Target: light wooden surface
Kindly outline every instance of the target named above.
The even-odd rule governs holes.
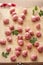
[[[14,2],[18,5],[16,6],[26,7],[30,7],[35,5],[42,6],[43,6],[43,0],[0,0],[0,3],[5,2]],[[40,63],[40,65],[41,65],[41,64]],[[42,65],[43,65],[43,64],[42,63]]]
[[[28,7],[36,5],[43,6],[43,0],[0,0],[0,4],[2,2],[15,2],[17,5],[18,6]]]

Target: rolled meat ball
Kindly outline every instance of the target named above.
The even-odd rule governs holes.
[[[40,44],[37,48],[38,52],[41,53],[43,52],[43,46],[41,45]]]
[[[2,45],[6,45],[6,40],[4,39],[0,39],[0,44]]]
[[[30,57],[30,58],[32,61],[36,61],[37,59],[37,55],[36,54],[32,54]]]
[[[13,54],[10,58],[10,60],[14,62],[15,60],[16,62],[16,56],[14,55]]]
[[[22,52],[22,56],[25,57],[29,56],[28,55],[28,54],[27,50],[23,50]]]
[[[24,44],[24,41],[22,40],[18,40],[18,44],[21,46],[25,45]]]
[[[12,19],[15,23],[18,19],[18,15],[16,14],[12,16]]]
[[[7,25],[9,24],[9,19],[7,18],[6,17],[3,21],[4,24]]]
[[[31,38],[31,37],[30,33],[26,32],[25,35],[24,35],[26,40],[32,39]]]

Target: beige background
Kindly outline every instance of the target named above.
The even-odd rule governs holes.
[[[0,0],[0,4],[2,2],[14,2],[18,5],[16,6],[21,6],[28,7],[36,5],[43,6],[43,0]]]

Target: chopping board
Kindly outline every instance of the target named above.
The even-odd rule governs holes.
[[[40,0],[36,1],[38,0],[35,1],[35,0],[28,1],[30,0],[25,0],[19,1],[21,0],[14,0],[16,1],[12,0],[8,1],[8,0],[7,1],[3,0],[3,1],[0,0],[0,2],[13,2],[17,3],[17,8],[18,6],[23,7],[28,7],[26,8],[31,7],[37,5],[41,7],[42,5],[43,7],[43,2]],[[27,4],[27,5],[26,6],[26,4]]]

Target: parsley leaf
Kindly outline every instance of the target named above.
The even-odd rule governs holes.
[[[43,16],[43,11],[41,10],[40,9],[39,16]]]
[[[35,12],[33,8],[33,16]]]
[[[37,38],[33,37],[34,38],[30,39],[30,41],[34,46],[34,44],[37,40]]]
[[[13,35],[18,35],[19,31],[18,33],[18,30],[15,30],[13,31],[12,32]]]
[[[37,10],[38,10],[38,7],[36,5],[34,9]]]
[[[35,12],[36,10],[37,12],[38,8],[36,5],[32,11],[34,16]]]
[[[2,56],[6,58],[8,58],[6,57],[10,54],[8,52],[4,53],[5,52],[2,52]]]

